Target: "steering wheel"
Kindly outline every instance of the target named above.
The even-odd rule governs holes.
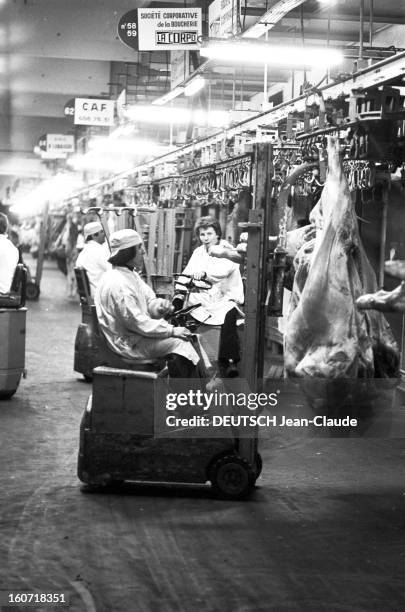
[[[174,319],[179,318],[186,315],[190,313],[201,306],[201,302],[193,305],[185,307],[171,314],[171,319]]]
[[[192,275],[186,274],[177,273],[172,275],[174,278],[178,277],[175,281],[175,285],[181,285],[182,287],[194,289],[199,290],[207,290],[214,286],[212,282],[205,279],[198,280],[194,279]],[[182,277],[188,279],[186,282],[183,282],[178,279]]]

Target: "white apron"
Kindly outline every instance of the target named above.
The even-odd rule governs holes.
[[[214,284],[209,290],[201,290],[195,293],[190,294],[188,305],[201,303],[201,307],[195,310],[191,314],[195,319],[208,325],[222,325],[224,321],[226,313],[230,310],[237,304],[243,304],[244,296],[242,279],[240,273],[239,264],[226,259],[215,258],[209,255],[204,245],[200,245],[193,253],[186,267],[183,272],[190,275],[200,272],[206,272],[208,280]]]

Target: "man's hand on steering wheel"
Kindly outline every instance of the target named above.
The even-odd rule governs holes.
[[[174,308],[170,300],[165,299],[161,299],[159,304],[157,308],[157,311],[160,316],[160,317],[164,317],[165,315],[170,314],[174,311]]]
[[[189,340],[192,335],[191,331],[189,330],[185,327],[179,327],[174,327],[172,331],[172,337],[178,338],[184,340]]]

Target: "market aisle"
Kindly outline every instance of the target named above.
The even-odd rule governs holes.
[[[312,439],[293,433],[268,432],[261,445],[265,470],[251,502],[227,502],[214,499],[205,487],[166,487],[126,484],[119,493],[83,493],[76,475],[79,420],[91,387],[78,379],[72,369],[74,336],[80,317],[79,306],[65,301],[64,276],[47,261],[39,303],[29,303],[27,342],[27,366],[29,374],[12,400],[0,404],[1,448],[1,486],[0,590],[30,590],[68,593],[73,612],[185,612],[354,611],[398,611],[405,608],[405,565],[404,548],[405,484],[404,480],[405,448],[404,440]]]

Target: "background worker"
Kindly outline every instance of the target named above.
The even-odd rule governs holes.
[[[195,233],[201,244],[194,251],[183,273],[192,276],[196,280],[206,280],[212,283],[212,288],[195,293],[191,293],[189,297],[189,305],[200,303],[202,305],[191,313],[194,318],[207,325],[221,325],[218,355],[218,361],[222,376],[237,376],[236,364],[240,361],[240,350],[236,324],[243,314],[238,307],[244,300],[243,284],[238,264],[225,258],[221,260],[213,258],[210,254],[210,248],[215,245],[225,248],[232,245],[221,239],[222,233],[219,222],[213,217],[208,216],[199,218],[195,226]]]
[[[19,251],[8,238],[7,234],[9,225],[7,216],[3,213],[0,213],[0,293],[9,293],[10,291],[13,278],[19,258]]]
[[[152,290],[134,269],[140,263],[142,256],[142,239],[136,231],[124,228],[110,235],[111,256],[109,260],[113,267],[102,276],[95,294],[95,302],[100,328],[106,338],[109,348],[124,358],[136,361],[156,360],[169,355],[175,356],[168,363],[169,375],[186,378],[198,378],[196,367],[200,359],[191,343],[187,341],[191,336],[191,332],[183,327],[176,327],[161,318],[173,310],[169,300],[158,298]]]
[[[110,254],[105,243],[105,234],[100,222],[89,222],[83,227],[83,232],[85,244],[76,261],[76,267],[81,267],[85,269],[87,273],[90,285],[91,292],[93,297],[99,281],[101,277],[110,267],[108,260]]]

